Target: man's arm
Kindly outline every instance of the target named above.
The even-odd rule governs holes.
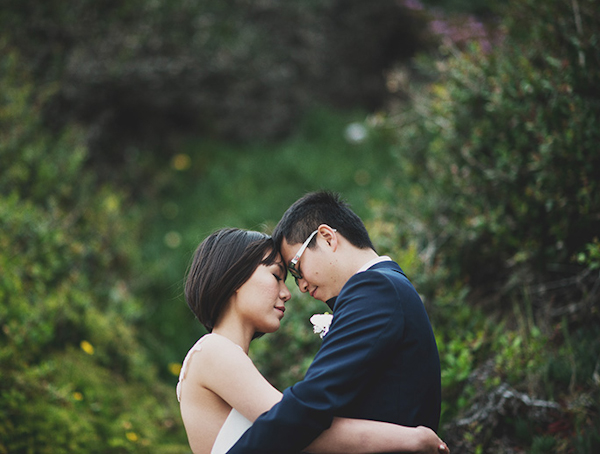
[[[281,402],[260,417],[228,453],[231,454],[282,454],[299,452],[330,426],[334,415],[355,399],[367,382],[370,375],[382,365],[378,361],[389,344],[396,342],[401,338],[403,327],[403,316],[401,306],[397,303],[399,296],[395,288],[386,277],[379,273],[365,272],[353,276],[338,298],[332,325],[314,361],[307,372],[305,379],[285,391]]]

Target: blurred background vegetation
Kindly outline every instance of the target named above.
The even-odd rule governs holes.
[[[443,402],[441,434],[455,453],[596,453],[600,448],[600,148],[600,12],[594,0],[507,0],[493,3],[467,0],[395,1],[315,0],[299,2],[88,0],[31,2],[4,0],[0,16],[0,453],[190,453],[175,397],[178,368],[186,352],[203,331],[182,299],[182,282],[194,248],[209,232],[227,225],[270,232],[285,209],[307,191],[323,188],[340,191],[366,222],[380,253],[391,254],[410,275],[426,304],[437,337],[442,365]],[[251,357],[269,380],[282,389],[301,379],[320,343],[307,322],[310,315],[325,308],[295,291],[281,331],[253,342]]]

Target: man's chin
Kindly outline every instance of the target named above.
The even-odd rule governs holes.
[[[311,294],[311,296],[315,299],[320,301],[326,303],[328,299],[331,299],[325,295],[324,294],[319,288],[316,288]]]

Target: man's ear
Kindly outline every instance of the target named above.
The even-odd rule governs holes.
[[[318,228],[319,235],[323,237],[323,238],[332,249],[334,251],[336,250],[339,244],[339,239],[336,232],[336,229],[331,228],[328,224],[321,224]]]

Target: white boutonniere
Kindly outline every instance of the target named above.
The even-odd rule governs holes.
[[[314,333],[319,334],[322,339],[328,332],[330,325],[332,321],[333,315],[328,313],[322,314],[314,314],[310,319],[310,321],[313,325],[313,329]]]

